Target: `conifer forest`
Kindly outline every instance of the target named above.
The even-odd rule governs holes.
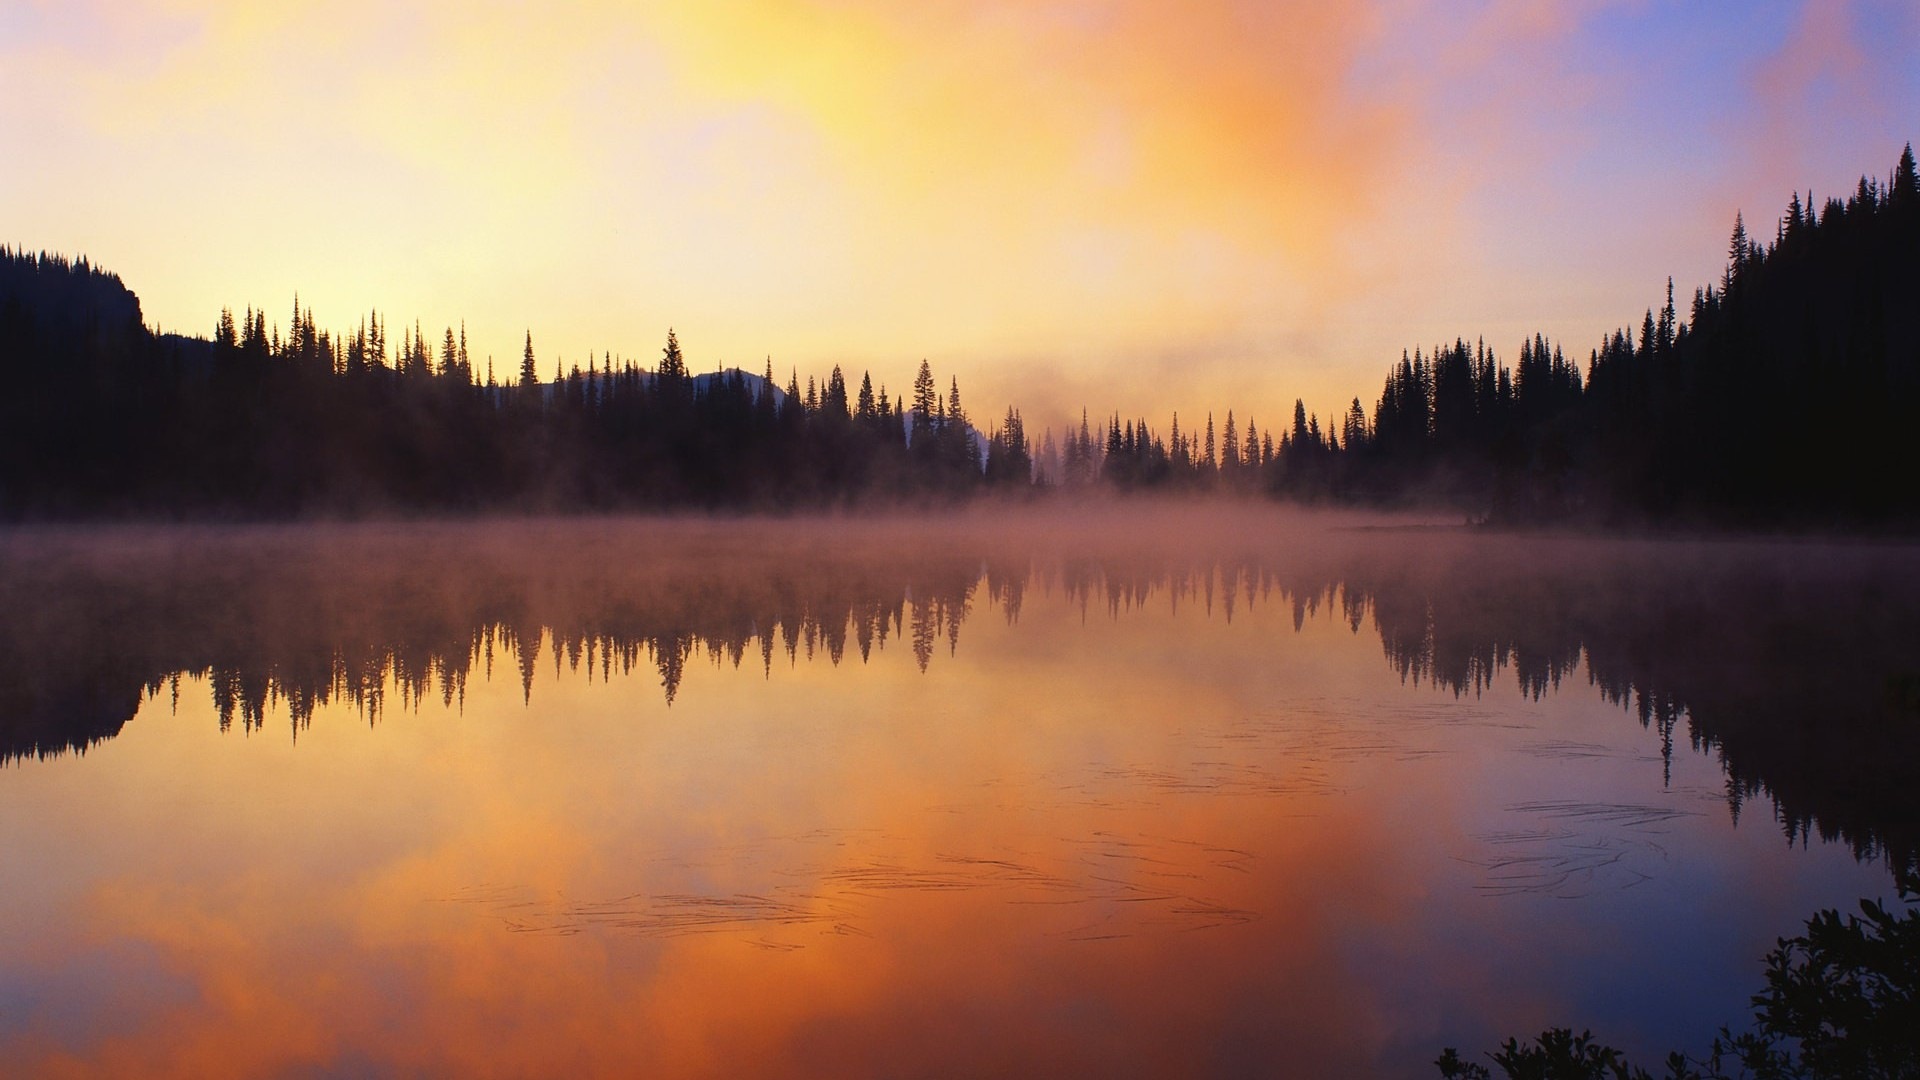
[[[1085,492],[1219,492],[1336,505],[1443,508],[1495,524],[1573,523],[1622,527],[1900,528],[1920,516],[1920,443],[1911,436],[1920,405],[1920,183],[1910,145],[1886,177],[1864,177],[1846,197],[1793,194],[1781,215],[1760,228],[1735,218],[1722,278],[1678,293],[1671,278],[1655,306],[1588,348],[1535,335],[1516,346],[1461,336],[1414,348],[1389,364],[1380,391],[1262,424],[1229,401],[1204,417],[1123,417],[1090,403],[1077,423],[1034,433],[1017,406],[983,408],[921,362],[911,386],[889,388],[867,372],[695,371],[672,330],[651,364],[607,353],[565,363],[542,355],[530,330],[521,356],[499,364],[469,355],[463,327],[393,326],[377,311],[347,329],[327,328],[295,298],[283,322],[259,308],[220,311],[207,337],[150,330],[134,290],[87,258],[0,250],[0,514],[9,519],[269,519],[670,509],[803,509]]]

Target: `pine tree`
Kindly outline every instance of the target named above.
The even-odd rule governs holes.
[[[694,395],[691,377],[674,329],[670,327],[655,374],[655,397],[669,422],[674,425],[686,422],[690,415]]]
[[[876,401],[873,386],[869,372],[863,372],[863,376],[856,402],[856,414],[862,421],[871,422],[876,419]]]
[[[937,403],[937,394],[934,380],[928,361],[923,358],[913,384],[912,413],[912,423],[916,439],[923,432],[931,428]]]
[[[1904,148],[1895,170],[1890,186],[1889,201],[1891,206],[1909,209],[1920,204],[1920,171],[1916,171],[1916,162],[1912,146],[1909,142]]]
[[[663,380],[685,380],[689,375],[674,329],[670,327],[661,362],[656,373],[657,377]]]
[[[1738,285],[1751,255],[1751,243],[1745,228],[1742,214],[1737,211],[1735,225],[1729,244],[1728,265],[1723,278],[1723,294],[1732,294]]]
[[[1343,443],[1350,452],[1363,447],[1367,439],[1367,423],[1365,414],[1359,399],[1355,396],[1347,413],[1341,434]]]
[[[1659,351],[1663,355],[1671,349],[1674,343],[1676,332],[1676,312],[1674,298],[1674,285],[1673,280],[1670,275],[1667,280],[1666,297],[1657,328]]]
[[[840,366],[836,364],[830,373],[822,401],[823,409],[833,420],[838,421],[849,419],[851,414],[844,375]]]
[[[535,355],[531,340],[530,330],[528,330],[525,343],[521,368],[520,381],[521,386],[530,388],[538,384],[538,379],[535,364]]]

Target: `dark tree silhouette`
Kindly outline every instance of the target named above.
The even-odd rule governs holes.
[[[569,367],[556,357],[554,380],[541,382],[530,330],[515,386],[478,385],[462,329],[443,328],[437,352],[418,323],[404,330],[391,354],[384,316],[374,311],[350,335],[330,335],[297,299],[284,337],[255,309],[221,311],[210,341],[153,333],[142,324],[138,300],[117,280],[85,262],[0,252],[0,493],[2,517],[279,517],[495,510],[564,511],[683,506],[802,506],[875,500],[963,497],[989,483],[981,448],[991,451],[994,487],[1031,485],[1031,460],[1018,417],[988,441],[967,425],[955,379],[944,402],[932,393],[932,371],[923,363],[911,424],[863,372],[857,406],[839,367],[802,399],[797,372],[784,394],[765,376],[733,370],[694,376],[671,329],[657,367],[650,372],[608,354]]]
[[[944,395],[923,359],[908,397],[892,402],[864,371],[855,396],[842,369],[775,387],[771,372],[692,375],[673,330],[652,372],[608,354],[540,381],[529,330],[516,386],[478,385],[462,331],[444,328],[437,353],[418,322],[393,339],[377,310],[348,335],[329,334],[296,298],[284,337],[259,308],[221,312],[209,340],[149,331],[132,292],[83,260],[0,251],[0,517],[274,517],[494,510],[566,511],[681,506],[812,506],[886,499],[948,499],[1032,484],[1037,461],[1016,409],[983,434],[970,425],[955,378]],[[1087,416],[1065,435],[1052,485],[1128,490],[1260,493],[1311,502],[1450,506],[1494,522],[1574,521],[1614,526],[1912,528],[1920,519],[1920,443],[1906,435],[1920,411],[1920,184],[1910,146],[1890,173],[1819,205],[1795,191],[1768,244],[1736,216],[1721,280],[1698,289],[1683,320],[1669,278],[1663,302],[1592,349],[1584,370],[1543,334],[1521,340],[1511,366],[1480,340],[1415,348],[1390,369],[1369,417],[1360,399],[1322,423],[1303,399],[1277,432],[1228,407],[1222,432],[1210,411],[1202,435],[1114,414],[1097,434]]]

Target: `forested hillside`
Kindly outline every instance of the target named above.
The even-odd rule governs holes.
[[[1512,523],[1567,522],[1613,526],[1887,528],[1920,522],[1920,441],[1911,434],[1920,410],[1920,179],[1910,145],[1885,181],[1864,177],[1846,198],[1793,197],[1767,239],[1735,219],[1723,278],[1695,289],[1683,312],[1670,278],[1662,301],[1579,357],[1541,334],[1522,341],[1511,364],[1483,340],[1458,339],[1401,355],[1369,411],[1358,396],[1323,423],[1299,401],[1286,422],[1261,428],[1243,409],[1158,428],[1115,414],[1031,441],[1014,407],[976,432],[953,378],[942,388],[925,362],[905,393],[834,370],[805,379],[731,370],[694,376],[672,331],[652,368],[607,354],[543,371],[531,333],[507,376],[469,357],[463,329],[391,331],[376,311],[348,333],[326,332],[296,298],[284,332],[260,310],[220,313],[211,340],[150,332],[132,291],[86,261],[0,249],[0,517],[269,517],[493,511],[530,512],[696,507],[796,507],[961,498],[983,491],[1048,487],[1269,495],[1311,502],[1454,508],[1476,519]]]
[[[1697,288],[1682,311],[1669,280],[1663,301],[1579,358],[1541,334],[1522,341],[1511,364],[1483,340],[1459,339],[1402,355],[1369,411],[1358,397],[1324,425],[1299,401],[1288,426],[1262,433],[1229,410],[1217,445],[1213,415],[1202,431],[1173,417],[1164,437],[1142,419],[1079,427],[1058,450],[1043,444],[1038,459],[1067,483],[1103,483],[1124,489],[1229,489],[1267,492],[1308,501],[1455,507],[1477,518],[1514,523],[1560,521],[1617,525],[1869,527],[1912,524],[1920,514],[1920,440],[1913,435],[1920,418],[1920,180],[1910,145],[1885,181],[1863,177],[1848,198],[1792,198],[1766,241],[1736,217],[1722,280]]]

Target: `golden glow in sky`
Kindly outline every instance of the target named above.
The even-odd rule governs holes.
[[[1355,394],[1369,403],[1400,349],[1483,334],[1508,362],[1521,334],[1543,329],[1578,353],[1658,299],[1670,273],[1684,292],[1714,276],[1735,208],[1765,222],[1795,188],[1837,191],[1890,163],[1920,127],[1920,19],[1907,4],[1422,3],[1200,2],[773,0],[623,4],[0,2],[0,134],[12,163],[0,173],[1,241],[84,255],[121,274],[162,329],[208,334],[222,306],[261,305],[285,323],[296,291],[325,327],[348,328],[373,307],[432,336],[464,319],[477,353],[510,370],[530,328],[543,371],[609,350],[651,364],[672,324],[697,371],[724,364],[822,373],[837,362],[901,389],[922,357],[959,378],[976,415],[1022,406],[1033,429],[1086,407],[1150,416],[1234,407],[1278,420],[1298,395],[1325,417]]]

